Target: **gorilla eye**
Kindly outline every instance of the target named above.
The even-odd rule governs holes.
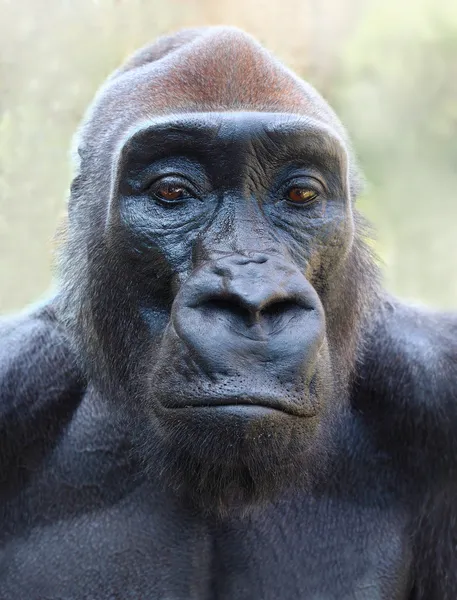
[[[188,194],[186,189],[181,186],[172,184],[163,183],[155,187],[153,191],[154,195],[160,200],[164,202],[171,203],[178,202],[185,198]]]
[[[148,189],[148,193],[159,202],[168,205],[179,204],[188,199],[198,197],[190,186],[184,185],[180,180],[176,180],[176,178],[166,177],[168,178],[162,178],[153,183]]]
[[[295,186],[297,187],[291,187],[287,192],[286,197],[288,202],[295,204],[301,204],[301,205],[309,203],[313,201],[317,198],[319,194],[314,190],[308,188]]]

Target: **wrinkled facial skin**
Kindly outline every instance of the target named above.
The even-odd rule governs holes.
[[[311,464],[322,464],[323,439],[329,437],[339,389],[333,373],[339,370],[337,349],[331,357],[323,297],[350,249],[353,238],[353,222],[348,188],[347,159],[343,144],[331,129],[314,120],[288,114],[228,112],[192,114],[159,118],[131,134],[122,145],[113,168],[115,176],[103,240],[106,248],[99,286],[111,267],[112,281],[105,285],[117,290],[119,311],[118,337],[127,320],[132,324],[111,364],[119,379],[120,357],[128,347],[132,366],[120,383],[128,392],[130,409],[141,424],[143,454],[153,472],[158,464],[168,483],[204,508],[222,510],[229,505],[247,506],[270,498],[292,480],[306,481],[312,474]],[[102,293],[93,299],[94,324],[107,353],[116,354],[114,335],[96,321],[107,308],[96,304]]]

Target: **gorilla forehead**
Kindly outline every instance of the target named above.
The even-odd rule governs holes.
[[[314,88],[285,67],[248,34],[228,26],[184,31],[162,39],[138,52],[110,77],[107,82],[99,91],[86,117],[77,143],[91,148],[97,159],[97,149],[114,150],[127,131],[139,123],[164,115],[198,112],[234,112],[239,111],[285,113],[308,116],[331,127],[346,142],[346,135],[343,127],[332,110]],[[100,150],[99,158],[104,159]]]

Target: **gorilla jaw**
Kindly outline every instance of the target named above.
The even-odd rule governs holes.
[[[152,409],[138,424],[138,448],[148,477],[160,479],[165,489],[169,489],[186,503],[205,513],[223,516],[235,513],[244,514],[265,507],[291,486],[295,489],[311,489],[324,474],[330,435],[331,419],[294,417],[274,410],[240,405],[215,408],[198,408],[166,410],[159,416]]]

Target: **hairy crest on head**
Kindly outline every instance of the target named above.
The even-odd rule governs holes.
[[[361,187],[358,171],[344,128],[330,107],[314,89],[282,65],[250,36],[230,26],[181,31],[137,52],[107,80],[90,107],[74,142],[75,173],[69,198],[67,230],[59,252],[59,275],[62,287],[58,312],[70,331],[85,371],[96,387],[136,424],[134,441],[149,477],[159,477],[188,501],[208,511],[249,510],[275,498],[289,485],[314,486],[331,463],[331,455],[337,444],[337,425],[349,405],[349,388],[367,329],[368,316],[378,293],[378,273],[369,249],[364,241],[367,229],[352,205]],[[170,224],[170,209],[159,228],[149,207],[140,214],[139,203],[122,205],[118,198],[133,195],[136,157],[148,155],[148,138],[161,145],[161,130],[169,143],[212,130],[191,159],[192,167],[212,143],[224,155],[219,172],[230,171],[232,143],[246,122],[255,129],[258,120],[262,131],[250,138],[256,177],[262,170],[263,143],[275,169],[284,151],[275,142],[276,129],[264,143],[262,132],[272,123],[280,133],[298,125],[310,133],[304,136],[312,151],[322,131],[330,160],[338,160],[343,174],[337,185],[346,193],[339,210],[323,205],[314,209],[320,229],[314,238],[305,212],[300,213],[304,233],[294,234],[288,222],[281,231],[270,225],[281,221],[258,202],[249,204],[249,212],[239,216],[241,196],[259,197],[261,185],[254,190],[254,175],[247,176],[238,192],[224,180],[224,193],[233,204],[218,208],[205,218],[198,214],[183,235],[184,220]],[[194,307],[192,297],[217,272],[229,272],[234,283],[241,255],[256,263],[278,264],[277,269],[260,276],[260,266],[252,266],[251,286],[260,286],[289,263],[291,278],[301,276],[298,305],[320,314],[319,326],[291,312],[296,327],[292,343],[300,345],[300,337],[321,326],[323,331],[305,345],[316,349],[306,368],[297,366],[301,347],[283,368],[281,361],[292,342],[262,354],[267,343],[262,340],[259,364],[239,341],[195,349],[187,339],[200,339],[185,318]],[[211,403],[221,403],[228,388],[236,411],[213,409]],[[286,409],[255,412],[252,406],[282,401]],[[190,251],[180,256],[180,236],[187,234]],[[241,246],[239,229],[248,222],[252,229]],[[211,362],[211,355],[221,351],[226,367]],[[269,393],[279,381],[284,391],[270,400]],[[261,248],[267,258],[251,258]],[[230,336],[235,322],[230,305]],[[203,308],[210,317],[216,303]],[[306,232],[309,248],[300,246]],[[227,310],[218,298],[217,310]],[[238,281],[247,279],[246,268]]]

